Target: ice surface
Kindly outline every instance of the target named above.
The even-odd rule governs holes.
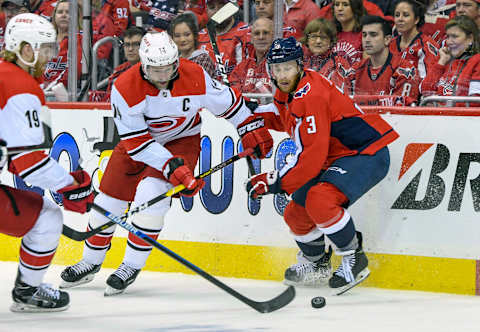
[[[71,305],[67,311],[55,313],[18,314],[10,312],[11,296],[17,265],[10,262],[0,262],[0,331],[82,331],[209,332],[213,331],[236,332],[244,331],[341,332],[421,332],[480,331],[480,297],[420,292],[388,290],[358,287],[341,296],[329,296],[328,289],[297,289],[297,298],[285,308],[269,314],[260,314],[202,278],[194,275],[151,272],[141,272],[135,283],[122,295],[104,298],[103,293],[106,279],[113,270],[105,269],[98,273],[94,281],[89,284],[70,289]],[[226,284],[254,300],[267,300],[281,293],[285,286],[278,282],[274,282],[221,278]],[[45,281],[58,286],[63,266],[52,266],[48,272]],[[320,309],[310,307],[311,298],[318,295],[326,296],[327,306]]]

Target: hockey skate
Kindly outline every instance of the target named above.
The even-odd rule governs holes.
[[[87,283],[93,280],[95,275],[100,269],[101,265],[96,265],[88,263],[82,260],[76,264],[66,268],[61,274],[62,283],[60,285],[61,289],[74,287],[83,284]]]
[[[134,282],[136,278],[140,271],[140,269],[135,269],[123,263],[119,267],[114,273],[109,276],[106,282],[108,287],[105,289],[104,296],[110,296],[119,294],[123,293],[128,286]]]
[[[370,272],[368,268],[368,260],[362,248],[362,237],[361,233],[357,232],[357,236],[359,245],[356,250],[351,250],[339,253],[336,253],[342,256],[342,261],[340,265],[333,274],[328,283],[329,283],[330,288],[334,289],[334,294],[339,295],[343,294],[363,281],[369,276]]]
[[[331,248],[318,262],[311,262],[306,259],[301,251],[297,255],[298,263],[291,266],[285,271],[284,280],[284,284],[300,287],[317,287],[326,285],[331,273],[331,267],[330,258],[332,254]]]
[[[12,293],[12,297],[14,302],[9,309],[13,312],[54,312],[67,310],[69,306],[69,296],[67,292],[61,291],[53,288],[51,285],[42,283],[40,286],[36,287],[28,285],[20,280],[18,275]]]

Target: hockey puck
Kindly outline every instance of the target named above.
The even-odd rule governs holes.
[[[311,306],[314,308],[321,308],[325,306],[326,304],[326,299],[323,297],[320,296],[312,298],[311,302]]]

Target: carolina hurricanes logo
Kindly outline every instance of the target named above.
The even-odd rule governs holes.
[[[310,88],[310,83],[308,83],[301,88],[295,92],[294,97],[296,99],[302,98],[304,96],[310,91],[311,87]]]
[[[151,128],[155,129],[155,132],[165,132],[173,130],[181,126],[186,121],[186,117],[160,117],[162,118],[157,118],[148,120],[147,123]]]

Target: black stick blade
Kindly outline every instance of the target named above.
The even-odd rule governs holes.
[[[296,294],[294,286],[289,286],[285,291],[276,297],[268,301],[262,302],[248,301],[250,306],[256,310],[261,313],[269,313],[277,310],[287,305],[295,298]]]

